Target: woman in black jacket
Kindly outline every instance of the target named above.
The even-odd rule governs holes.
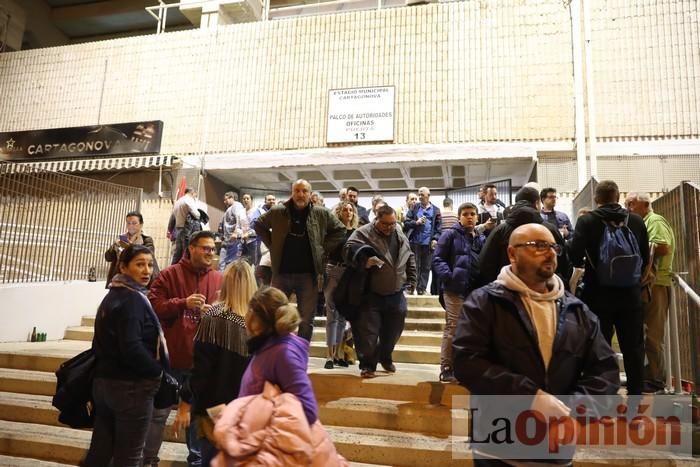
[[[95,420],[90,447],[82,466],[103,467],[109,465],[116,467],[139,467],[153,409],[153,400],[160,384],[162,366],[158,356],[165,350],[160,348],[160,333],[158,321],[144,293],[151,278],[153,267],[153,256],[150,250],[142,245],[129,245],[119,256],[119,272],[112,280],[109,291],[98,308],[94,328],[93,347],[97,360],[95,377],[92,390],[95,407]]]
[[[213,435],[213,424],[207,413],[207,409],[222,404],[226,404],[238,396],[241,380],[249,361],[246,326],[244,317],[248,310],[248,303],[255,293],[257,288],[253,268],[244,260],[236,260],[226,267],[218,300],[208,312],[204,313],[194,338],[193,355],[193,367],[191,376],[184,384],[174,426],[176,432],[188,426],[192,422],[197,424],[203,466],[208,466],[218,452],[210,440]],[[190,421],[190,405],[195,419]]]

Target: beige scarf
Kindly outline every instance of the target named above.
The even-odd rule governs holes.
[[[539,343],[539,347],[546,369],[551,359],[554,339],[556,333],[557,311],[555,300],[561,298],[564,294],[564,283],[557,275],[553,275],[547,283],[548,292],[540,293],[530,289],[511,269],[511,265],[503,267],[497,278],[497,282],[520,295],[535,330]]]

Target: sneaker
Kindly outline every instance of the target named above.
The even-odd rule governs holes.
[[[333,360],[328,359],[325,363],[324,368],[327,369],[333,369],[334,367],[334,365]]]
[[[439,381],[441,382],[448,383],[452,383],[457,382],[456,378],[454,376],[453,371],[449,368],[444,368],[441,372],[439,376]]]
[[[394,373],[396,372],[396,368],[394,364],[391,362],[380,362],[381,365],[384,370],[390,373]]]
[[[361,370],[361,372],[360,376],[363,378],[373,378],[377,375],[375,375],[375,371],[370,369],[365,368]]]
[[[350,366],[349,365],[348,362],[343,359],[335,359],[333,363],[337,366],[346,368]]]

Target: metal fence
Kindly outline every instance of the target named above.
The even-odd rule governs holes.
[[[478,195],[480,187],[485,184],[478,184],[476,185],[472,185],[459,189],[446,191],[446,195],[453,200],[454,209],[458,208],[461,203],[470,202],[477,205],[481,202]],[[501,180],[486,182],[486,184],[492,184],[496,186],[499,197],[506,205],[512,204],[513,197],[512,188],[512,182],[510,178]]]
[[[666,218],[674,231],[676,243],[673,265],[673,271],[692,289],[697,293],[700,289],[700,186],[689,182],[682,182],[679,186],[652,202],[652,206],[655,212]],[[680,347],[681,378],[694,382],[696,390],[700,381],[700,340],[697,335],[700,330],[700,307],[694,302],[688,299],[688,295],[685,290],[676,285],[675,290],[675,307],[678,313],[678,336]]]
[[[124,229],[126,212],[139,209],[142,190],[65,174],[45,171],[20,164],[0,163],[0,283],[36,282],[87,279],[90,268],[94,267],[96,278],[106,278],[108,265],[104,258],[104,252]]]

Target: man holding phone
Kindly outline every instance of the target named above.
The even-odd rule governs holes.
[[[499,201],[497,197],[497,187],[492,184],[487,184],[483,186],[484,192],[484,196],[482,202],[479,203],[478,208],[479,224],[477,227],[477,232],[486,236],[499,224],[504,220],[504,206]]]
[[[407,303],[403,291],[411,291],[415,288],[416,278],[416,263],[406,236],[397,228],[396,213],[389,205],[383,205],[377,209],[377,215],[373,222],[357,229],[349,238],[344,247],[345,262],[352,267],[366,271],[367,276],[365,292],[362,298],[361,314],[359,318],[351,322],[357,353],[360,361],[361,377],[366,378],[374,377],[377,363],[381,364],[385,371],[392,373],[396,371],[392,356],[392,352],[403,330],[407,309]]]
[[[409,240],[415,258],[418,274],[417,295],[425,295],[432,263],[432,255],[442,231],[441,224],[441,213],[439,208],[430,202],[430,190],[426,187],[420,187],[418,194],[419,202],[415,204],[411,210],[407,212],[404,222],[404,230]]]

